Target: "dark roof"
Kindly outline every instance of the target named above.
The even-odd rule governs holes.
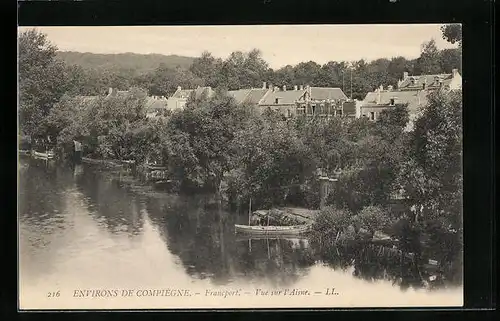
[[[340,88],[320,87],[311,87],[311,92],[310,90],[311,95],[310,98],[314,100],[347,100],[348,98],[343,92]]]
[[[170,97],[173,98],[181,98],[186,99],[190,97],[190,96],[194,91],[194,89],[180,89],[182,90],[178,90]]]
[[[305,94],[307,90],[303,89],[304,90],[297,90],[279,91],[269,92],[264,98],[260,104],[262,105],[285,105],[294,104],[298,100]],[[276,104],[276,99],[278,99],[278,103]]]
[[[415,90],[422,89],[424,84],[428,87],[439,87],[441,81],[445,85],[449,84],[453,78],[452,74],[434,74],[432,75],[408,76],[399,83],[398,89],[405,90],[410,90],[414,89]]]
[[[152,97],[148,97],[146,100],[145,107],[148,112],[156,111],[157,110],[162,109],[166,109],[167,107],[167,99],[156,98]]]
[[[248,95],[245,100],[245,103],[254,104],[258,104],[265,96],[269,91],[270,93],[269,89],[252,89],[250,93]]]
[[[237,104],[247,103],[250,104],[258,104],[264,97],[269,91],[268,89],[253,88],[251,89],[244,89],[228,91],[228,94],[235,99]]]
[[[252,90],[253,89],[241,89],[237,90],[234,90],[228,91],[228,95],[234,98],[237,104],[239,104],[243,103]]]
[[[205,93],[209,96],[211,96],[213,92],[212,88],[210,87],[198,87],[195,89],[185,89],[177,90],[170,98],[188,99],[194,91],[196,99],[201,97],[203,93]]]
[[[361,105],[363,107],[389,106],[391,103],[391,99],[395,99],[394,104],[408,104],[408,109],[411,114],[419,110],[420,106],[424,105],[427,101],[427,96],[428,92],[420,90],[421,91],[393,91],[369,92],[365,97]],[[380,93],[380,102],[378,102],[378,96]]]

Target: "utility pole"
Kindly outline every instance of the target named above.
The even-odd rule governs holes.
[[[345,71],[346,70],[342,71],[342,90],[345,94],[345,90],[344,79]]]
[[[351,73],[350,74],[350,88],[351,86],[350,94],[350,98],[352,101],[352,68],[350,68]]]

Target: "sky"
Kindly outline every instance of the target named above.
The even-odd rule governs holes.
[[[119,53],[130,52],[144,54],[151,53],[197,57],[204,51],[209,51],[216,57],[225,58],[233,51],[249,51],[254,48],[260,49],[263,57],[272,68],[279,68],[289,64],[294,65],[300,62],[313,61],[323,64],[329,61],[350,61],[364,59],[368,61],[380,58],[389,58],[401,56],[411,59],[419,56],[422,43],[434,38],[439,49],[457,47],[441,38],[440,24],[402,24],[400,25],[264,25],[242,26],[116,26],[96,27],[92,26],[76,27],[35,27],[47,35],[49,40],[62,51],[72,51],[102,53]],[[19,27],[20,31],[34,27]]]

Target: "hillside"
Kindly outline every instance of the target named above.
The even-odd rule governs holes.
[[[150,54],[122,53],[118,54],[99,54],[86,52],[58,51],[57,56],[68,64],[75,64],[85,68],[102,69],[133,69],[138,74],[143,74],[155,69],[163,63],[168,67],[173,68],[179,66],[187,69],[192,63],[195,58],[191,57],[172,55]]]

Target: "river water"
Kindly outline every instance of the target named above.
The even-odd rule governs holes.
[[[413,287],[402,265],[350,258],[339,263],[327,259],[308,239],[246,239],[234,234],[234,223],[245,223],[246,217],[227,212],[217,207],[206,207],[206,198],[199,196],[183,197],[156,191],[117,172],[98,169],[94,165],[62,166],[38,160],[21,159],[19,169],[19,293],[20,309],[99,309],[212,308],[363,307],[440,306],[461,306],[463,301],[462,286],[443,283],[433,289]]]

